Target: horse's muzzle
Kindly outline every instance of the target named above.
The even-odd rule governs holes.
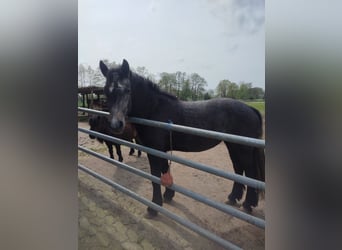
[[[111,121],[111,127],[114,131],[116,133],[122,133],[124,130],[125,125],[124,121],[123,121],[116,119],[113,118]]]

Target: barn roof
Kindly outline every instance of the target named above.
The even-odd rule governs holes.
[[[104,90],[103,92],[104,87],[94,86],[88,86],[86,87],[79,87],[78,89],[78,93],[83,94],[90,94],[92,93],[97,94],[101,95],[99,94],[104,94]]]

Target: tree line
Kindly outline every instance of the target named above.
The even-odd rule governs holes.
[[[210,99],[216,97],[227,97],[235,99],[249,100],[264,99],[265,91],[261,88],[252,86],[252,83],[241,82],[238,84],[225,79],[219,82],[215,90],[207,89],[207,81],[197,73],[188,74],[185,72],[178,71],[174,73],[163,72],[157,75],[150,73],[143,65],[136,68],[131,68],[131,70],[149,79],[158,84],[160,88],[175,95],[182,100],[201,100]],[[79,64],[78,71],[78,87],[91,86],[104,86],[104,79],[100,71],[99,67],[92,69],[91,66],[86,66],[82,64]],[[110,67],[118,66],[118,64],[105,59],[104,62]]]

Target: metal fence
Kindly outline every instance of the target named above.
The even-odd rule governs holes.
[[[228,172],[222,170],[173,155],[147,147],[116,138],[110,136],[86,129],[78,128],[78,131],[92,135],[115,143],[124,145],[163,158],[200,170],[228,179],[265,191],[265,183],[254,179]],[[169,217],[186,227],[212,240],[226,248],[231,249],[240,249],[239,247],[229,242],[189,221],[184,219],[146,199],[126,188],[106,178],[79,164],[78,168],[118,190]],[[255,147],[265,147],[265,141],[263,140],[228,134],[166,123],[131,117],[128,120],[133,123],[156,127],[172,131],[176,131],[186,133],[232,142]],[[265,229],[265,220],[253,216],[243,212],[231,206],[214,201],[202,195],[175,184],[173,184],[170,188],[176,191],[214,208],[238,218],[261,228]],[[88,149],[79,145],[78,149],[86,153],[113,164],[123,169],[159,184],[160,184],[160,179],[145,172],[120,162]],[[100,115],[109,115],[109,113],[85,108],[78,108],[79,111]]]

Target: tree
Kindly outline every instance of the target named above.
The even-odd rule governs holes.
[[[164,72],[163,72],[160,74],[161,78],[159,81],[158,85],[163,89],[168,92],[171,93],[175,94],[175,90],[176,80],[175,74],[168,73]]]
[[[217,86],[216,89],[217,96],[222,97],[227,97],[235,99],[241,99],[245,100],[252,99],[260,99],[264,98],[264,90],[261,88],[256,87],[252,88],[252,83],[240,82],[239,85],[235,83],[228,80],[221,80]]]
[[[92,76],[92,81],[94,85],[100,86],[104,86],[105,84],[105,79],[99,67],[97,67],[97,68],[94,72]]]
[[[214,90],[210,89],[207,91],[206,91],[203,97],[204,100],[212,99],[213,98],[215,94]]]
[[[206,80],[196,73],[192,73],[190,76],[189,80],[190,82],[190,87],[192,94],[192,100],[195,100],[202,99],[204,94],[205,88],[207,85],[207,84]]]
[[[136,72],[140,75],[147,78],[149,74],[148,70],[143,66],[139,66],[136,68]]]
[[[93,76],[95,71],[90,67],[92,66],[88,66],[87,71],[86,70],[88,81],[88,85],[91,85],[89,86],[93,85]]]
[[[232,83],[228,80],[221,80],[217,86],[216,89],[217,95],[220,97],[228,97],[228,93],[229,85]]]
[[[175,74],[175,88],[176,94],[179,98],[180,94],[180,93],[185,82],[187,77],[185,72],[183,72],[177,71]]]
[[[147,76],[147,80],[148,79],[154,83],[156,83],[156,78],[154,74],[153,73],[149,73]]]
[[[86,70],[84,66],[82,65],[84,64],[80,64],[78,68],[78,80],[79,84],[77,84],[81,87],[83,87],[87,84],[85,84],[86,80]]]
[[[239,91],[238,98],[244,100],[250,99],[250,88],[252,87],[252,83],[250,83],[240,82],[239,89]]]
[[[230,98],[237,99],[239,95],[239,87],[236,83],[232,82],[228,85],[228,97]]]
[[[250,89],[250,98],[253,99],[263,99],[265,94],[263,89],[259,87],[254,87]]]
[[[187,101],[191,100],[192,94],[190,87],[190,84],[189,79],[186,79],[183,83],[182,88],[180,94],[180,96],[179,96],[181,100],[186,101]]]

